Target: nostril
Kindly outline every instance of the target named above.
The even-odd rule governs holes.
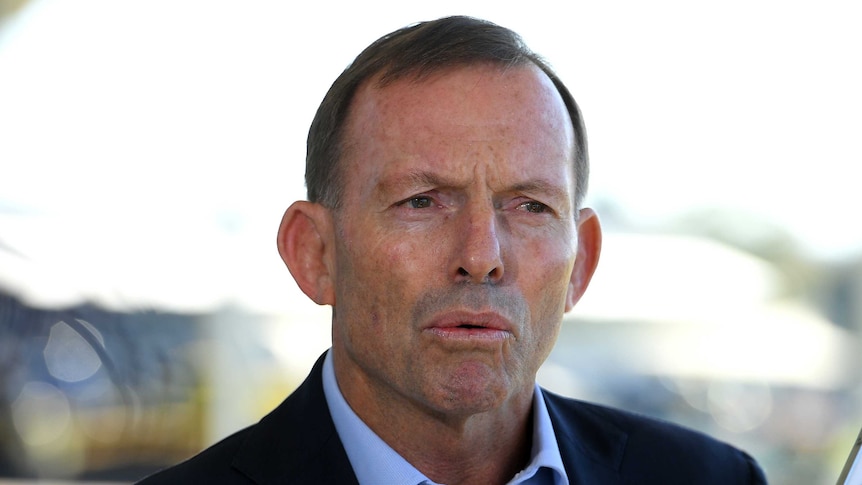
[[[486,274],[482,272],[475,273],[483,275],[480,277],[476,276],[464,267],[459,267],[457,271],[458,279],[462,278],[466,280],[485,283],[498,280],[502,275],[502,267],[495,267],[491,269],[491,271]]]

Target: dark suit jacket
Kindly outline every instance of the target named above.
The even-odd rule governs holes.
[[[667,423],[625,412],[565,398],[545,391],[545,398],[570,484],[688,484],[765,484],[764,476],[753,459],[743,452],[699,433]],[[211,485],[244,484],[357,484],[351,465],[330,416],[323,392],[321,357],[303,384],[278,407],[258,423],[227,438],[185,462],[158,473],[140,482],[146,485],[171,484],[206,484]]]

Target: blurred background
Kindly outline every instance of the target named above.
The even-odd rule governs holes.
[[[516,30],[554,66],[579,101],[586,118],[593,166],[589,202],[601,216],[607,237],[595,283],[565,323],[558,345],[539,375],[540,382],[555,391],[680,422],[743,447],[760,461],[772,484],[834,484],[862,423],[860,331],[862,327],[862,192],[859,188],[862,122],[862,16],[858,2],[848,1],[533,1],[528,4],[465,0],[416,3],[159,0],[0,0],[0,482],[129,482],[178,461],[261,417],[294,389],[329,343],[328,313],[301,295],[276,253],[274,236],[282,211],[303,194],[304,143],[308,125],[328,86],[360,50],[381,35],[412,22],[458,13],[483,17]]]

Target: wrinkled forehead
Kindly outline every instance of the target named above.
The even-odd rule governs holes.
[[[401,126],[426,125],[445,126],[450,119],[463,123],[490,124],[498,122],[502,125],[509,123],[513,117],[527,120],[548,136],[564,138],[574,157],[574,129],[566,105],[551,79],[537,66],[530,64],[512,66],[484,63],[483,64],[449,68],[429,73],[384,80],[383,75],[378,75],[361,84],[354,95],[348,114],[345,129],[345,148],[365,140],[369,132],[382,129],[394,135],[393,128]]]
[[[406,78],[384,84],[368,83],[357,92],[347,125],[344,156],[347,185],[355,185],[363,182],[349,180],[359,174],[371,178],[409,164],[427,165],[441,172],[463,170],[481,158],[492,165],[493,173],[508,174],[507,178],[529,177],[531,173],[552,173],[574,199],[574,131],[565,104],[550,79],[539,68],[528,66],[504,69],[489,64],[437,73],[423,78]]]

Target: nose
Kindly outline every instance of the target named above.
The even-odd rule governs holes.
[[[464,222],[458,229],[461,233],[461,246],[455,248],[455,256],[457,263],[457,269],[456,280],[477,283],[497,282],[503,277],[504,267],[502,257],[500,237],[498,233],[499,225],[496,212],[493,207],[482,207],[466,211],[463,218]]]

